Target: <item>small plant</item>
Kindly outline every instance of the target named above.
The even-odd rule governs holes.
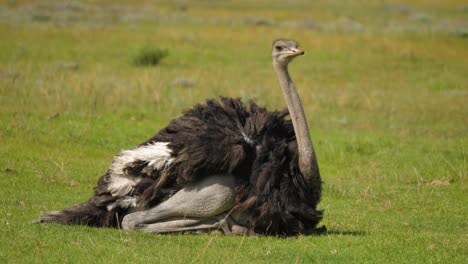
[[[133,63],[138,66],[154,66],[159,64],[162,59],[168,56],[168,52],[167,50],[156,47],[149,45],[145,45],[137,51],[133,57]]]
[[[41,14],[36,14],[32,16],[32,20],[34,21],[41,22],[48,22],[52,19],[51,18],[49,15]]]

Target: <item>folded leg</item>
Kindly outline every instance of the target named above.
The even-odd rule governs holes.
[[[235,194],[234,190],[236,182],[234,176],[230,175],[213,175],[188,185],[183,188],[167,200],[149,209],[135,212],[129,214],[124,217],[122,223],[122,228],[128,230],[140,229],[149,232],[163,233],[212,229],[221,226],[224,222],[225,213],[231,210],[235,205]]]
[[[193,231],[207,233],[212,231],[219,230],[226,234],[230,234],[230,229],[227,223],[221,215],[220,217],[199,218],[176,219],[150,224],[142,224],[136,227],[137,229],[145,232],[154,233],[172,233],[189,232]]]

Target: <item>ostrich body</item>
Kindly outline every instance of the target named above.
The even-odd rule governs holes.
[[[288,109],[282,112],[270,112],[251,101],[247,107],[237,98],[222,98],[218,101],[209,99],[205,104],[199,104],[186,111],[154,136],[134,149],[124,151],[115,157],[107,173],[99,179],[94,195],[85,203],[63,210],[46,214],[38,222],[52,222],[64,224],[84,224],[92,226],[114,226],[129,230],[140,230],[157,233],[221,231],[225,234],[246,234],[286,235],[307,234],[312,232],[322,217],[322,212],[316,208],[321,196],[321,179],[302,104],[293,82],[288,73],[288,64],[297,56],[304,54],[293,40],[278,40],[273,43],[272,60]],[[289,110],[291,120],[286,119]]]

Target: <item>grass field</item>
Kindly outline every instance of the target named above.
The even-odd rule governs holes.
[[[226,1],[105,1],[26,1],[0,0],[0,263],[95,263],[318,263],[325,262],[348,263],[466,263],[468,256],[468,195],[467,188],[468,112],[468,5],[463,0],[435,1]],[[105,172],[115,154],[143,142],[194,103],[222,95],[252,99],[274,110],[285,107],[271,64],[270,43],[278,37],[294,38],[307,53],[293,62],[290,69],[303,100],[319,160],[324,183],[323,199],[319,207],[325,210],[324,224],[329,230],[326,235],[291,238],[158,235],[74,226],[31,224],[42,212],[60,209],[86,200],[99,177]],[[167,50],[169,55],[156,67],[135,66],[131,61],[137,51],[148,45]]]

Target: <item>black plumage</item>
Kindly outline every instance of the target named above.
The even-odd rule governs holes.
[[[245,106],[239,98],[222,98],[218,100],[209,100],[204,104],[199,104],[188,110],[140,146],[144,146],[158,142],[169,142],[168,146],[171,150],[173,160],[170,166],[162,170],[151,169],[145,161],[137,161],[126,169],[126,174],[143,178],[134,188],[132,196],[138,198],[138,205],[153,206],[169,197],[187,183],[195,181],[205,176],[221,173],[234,175],[237,179],[236,200],[239,208],[250,215],[245,227],[256,233],[271,235],[285,235],[308,234],[313,230],[322,218],[322,212],[316,209],[321,195],[321,183],[316,183],[312,189],[304,180],[298,167],[298,149],[293,126],[287,115],[287,111],[271,112],[253,102]],[[41,222],[56,222],[64,224],[84,224],[94,226],[118,226],[127,209],[114,203],[119,200],[108,192],[108,185],[111,172],[109,171],[99,180],[93,197],[85,203],[56,213],[47,214],[41,218]]]

